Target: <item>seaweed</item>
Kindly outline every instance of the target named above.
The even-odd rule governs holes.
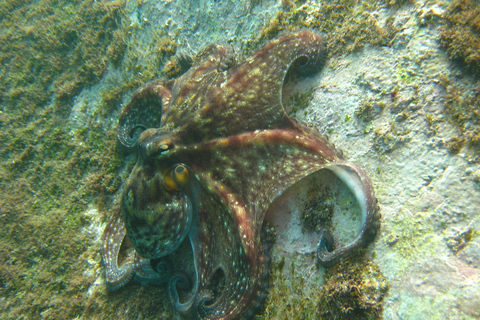
[[[114,203],[114,195],[122,183],[122,169],[125,163],[117,150],[113,114],[120,110],[122,96],[161,74],[159,67],[176,51],[176,43],[162,31],[152,36],[154,52],[147,57],[137,47],[136,32],[128,23],[124,10],[125,1],[20,0],[0,2],[0,64],[0,106],[0,186],[2,193],[0,200],[0,294],[4,298],[0,317],[6,319],[32,318],[71,319],[84,315],[113,316],[121,308],[132,318],[140,313],[168,317],[173,312],[168,299],[158,288],[143,288],[132,286],[114,295],[107,294],[104,287],[92,290],[101,270],[100,246],[98,242],[100,227]],[[75,98],[82,90],[102,82],[109,68],[122,70],[120,78],[112,81],[101,94],[102,104],[81,123],[74,125],[69,120]],[[149,298],[150,303],[140,302],[146,295],[158,297],[162,302]],[[126,304],[129,300],[133,304],[131,309]]]

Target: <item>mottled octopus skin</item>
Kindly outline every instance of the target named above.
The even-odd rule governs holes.
[[[266,211],[275,199],[298,181],[320,170],[331,170],[349,186],[359,202],[364,220],[363,227],[352,243],[344,247],[334,248],[331,234],[325,229],[317,253],[319,262],[328,267],[370,242],[379,226],[379,215],[371,181],[358,166],[343,160],[341,154],[317,132],[296,124],[286,115],[282,105],[282,88],[289,68],[298,75],[317,71],[323,63],[324,53],[322,38],[314,32],[301,31],[284,35],[271,41],[241,64],[233,66],[233,55],[227,47],[210,45],[196,56],[191,67],[180,77],[172,81],[150,83],[136,92],[120,116],[118,136],[120,144],[138,155],[137,164],[124,185],[120,208],[116,210],[104,233],[102,254],[106,269],[107,286],[112,290],[120,287],[135,277],[142,282],[167,282],[172,303],[181,314],[190,318],[211,319],[245,319],[250,318],[266,296],[268,268],[266,252],[260,238]],[[180,294],[176,289],[187,279],[183,270],[172,270],[161,275],[150,266],[149,260],[170,256],[187,237],[192,249],[194,269],[189,294]],[[124,241],[135,249],[120,263],[119,250]]]

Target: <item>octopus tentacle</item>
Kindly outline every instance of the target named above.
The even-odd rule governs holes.
[[[192,279],[187,273],[183,272],[177,272],[170,278],[168,286],[170,300],[178,312],[185,316],[193,315],[194,311],[192,307],[193,307],[198,290],[198,282],[194,282],[192,288]],[[189,289],[191,290],[188,296],[181,301],[180,297],[177,290],[179,287],[184,290]]]
[[[250,221],[248,213],[235,194],[230,192],[226,187],[222,188],[218,183],[203,181],[206,185],[218,187],[224,191],[220,193],[202,190],[199,201],[199,225],[192,243],[195,262],[199,267],[197,271],[198,293],[199,297],[196,302],[198,313],[202,319],[235,319],[258,305],[251,303],[256,299],[260,299],[259,294],[264,288],[264,278],[267,271],[263,266],[263,249],[255,233],[249,232],[254,230],[253,221]],[[242,223],[238,224],[236,219],[242,219]],[[239,203],[234,208],[229,204]]]
[[[119,120],[119,126],[117,136],[120,145],[129,150],[135,147],[141,133],[147,129],[160,127],[166,120],[162,119],[162,115],[166,114],[168,111],[171,93],[169,89],[161,82],[154,82],[136,91],[131,100],[123,110]]]
[[[192,67],[182,76],[176,79],[171,91],[172,92],[171,99],[172,103],[177,106],[169,112],[168,119],[169,123],[172,127],[177,128],[187,124],[187,126],[182,131],[188,131],[188,124],[193,123],[198,123],[198,114],[205,106],[205,98],[210,96],[209,91],[213,83],[224,77],[224,71],[233,66],[235,59],[230,47],[215,45],[209,45],[195,56]],[[189,133],[195,135],[195,132],[192,131]],[[196,138],[203,138],[201,135]]]
[[[333,243],[331,235],[324,229],[318,252],[318,258],[321,264],[330,266],[370,242],[379,226],[380,213],[379,213],[373,187],[365,172],[356,165],[339,159],[338,152],[332,146],[311,137],[313,133],[306,137],[303,132],[283,130],[267,130],[259,132],[243,134],[228,138],[213,140],[201,145],[196,145],[185,150],[192,153],[189,157],[195,158],[195,169],[204,185],[208,185],[219,194],[229,189],[233,193],[229,197],[239,203],[249,203],[249,208],[246,213],[250,221],[257,221],[253,230],[258,234],[266,211],[269,207],[264,204],[270,204],[289,187],[304,178],[320,170],[329,169],[344,182],[354,195],[360,207],[363,225],[360,231],[352,242],[344,247],[333,249]],[[210,167],[213,159],[216,168],[232,168],[236,171],[234,176]],[[281,181],[272,182],[269,178],[275,172],[283,172]],[[196,150],[201,150],[206,159],[210,159],[208,163],[203,163],[196,154]],[[261,168],[256,176],[247,176],[252,167]],[[243,225],[244,221],[238,218],[238,214],[231,214],[236,220],[236,225]],[[229,202],[226,207],[236,207],[234,203]],[[262,190],[260,195],[249,191]],[[215,177],[215,181],[210,181],[209,175]],[[250,230],[252,226],[248,224],[245,229]],[[204,176],[203,172],[209,172],[208,176]],[[262,161],[269,158],[268,162]],[[215,151],[211,155],[210,150]],[[222,181],[221,185],[217,181]]]
[[[134,260],[134,279],[143,285],[153,284],[154,285],[159,285],[168,282],[169,277],[171,276],[172,268],[171,264],[166,261],[161,261],[157,262],[155,269],[151,266],[151,259],[142,258],[136,252]]]
[[[282,104],[282,91],[285,77],[293,65],[295,71],[302,70],[317,71],[323,63],[325,53],[323,41],[319,35],[311,32],[302,31],[294,34],[289,34],[272,41],[250,58],[241,64],[224,71],[210,70],[214,67],[208,63],[209,74],[205,72],[203,65],[193,69],[179,79],[175,86],[182,87],[173,91],[176,98],[175,103],[182,102],[170,115],[175,125],[184,124],[178,130],[179,137],[185,143],[193,143],[262,129],[281,128],[291,128],[295,126],[287,116]],[[226,53],[220,49],[224,47],[215,46],[215,66],[225,59]]]
[[[331,236],[324,232],[318,248],[317,255],[320,264],[327,267],[335,264],[344,258],[353,253],[358,249],[368,244],[374,237],[379,226],[379,221],[381,217],[371,182],[364,171],[357,165],[342,160],[325,167],[331,171],[347,185],[354,195],[360,207],[363,223],[360,231],[351,243],[340,248],[332,248]],[[330,246],[325,244],[330,242]]]
[[[122,219],[118,211],[109,222],[106,227],[104,232],[102,241],[103,245],[102,250],[102,258],[104,262],[106,273],[105,272],[107,288],[113,291],[123,286],[131,280],[134,274],[134,267],[132,261],[132,254],[128,256],[121,266],[119,264],[119,255],[122,244],[126,239],[126,230]]]
[[[201,184],[206,185],[220,195],[228,189],[232,194],[231,198],[245,205],[245,218],[241,220],[241,215],[232,214],[236,224],[241,225],[248,222],[252,224],[244,227],[251,232],[250,239],[258,239],[266,211],[272,202],[297,181],[310,174],[326,167],[330,162],[340,161],[334,148],[323,141],[312,138],[299,131],[282,129],[284,130],[265,130],[237,135],[225,138],[212,140],[201,144],[185,147],[179,146],[183,153],[178,152],[175,156],[184,157],[186,162],[194,163],[193,168],[199,177]],[[227,203],[227,207],[236,208],[240,205],[231,201]],[[277,174],[282,178],[278,180],[272,180]],[[252,173],[252,168],[260,169]]]
[[[220,72],[228,69],[232,67],[235,62],[235,56],[233,52],[232,48],[214,44],[208,46],[202,50],[195,56],[194,61],[194,66],[198,70],[195,72],[207,73],[212,70],[216,70]]]
[[[193,255],[194,274],[193,287],[191,283],[192,281],[189,276],[183,273],[178,273],[172,277],[169,283],[169,293],[170,299],[177,311],[185,316],[194,314],[195,312],[194,308],[197,297],[199,285],[199,280],[201,267],[198,259],[199,253],[198,247],[196,244],[198,243],[199,225],[199,191],[196,185],[196,182],[188,168],[181,164],[178,164],[173,171],[172,184],[173,184],[185,192],[188,196],[192,205],[192,221],[188,236]],[[187,297],[183,297],[183,302],[178,293],[177,287],[179,283],[183,286],[183,290],[187,287],[192,287]],[[183,168],[182,172],[175,174],[177,172],[177,168]],[[186,171],[186,177],[184,174]]]
[[[233,216],[242,216],[247,219],[245,208],[239,206],[232,212],[229,203],[233,201],[234,195],[225,190],[219,198],[217,194],[206,189],[193,177],[183,184],[182,189],[188,194],[191,199],[194,215],[189,238],[192,248],[195,272],[193,287],[186,297],[180,297],[177,288],[177,283],[184,280],[182,276],[175,276],[170,282],[169,287],[170,297],[177,310],[185,316],[190,315],[198,316],[203,319],[234,319],[251,307],[257,305],[250,303],[258,296],[262,289],[262,281],[267,271],[261,257],[261,245],[257,243],[254,233],[248,233],[247,230],[253,230],[253,226],[248,226],[249,221],[245,221],[246,225],[238,228]],[[191,167],[183,169],[191,172]],[[177,174],[184,174],[181,169]],[[213,182],[206,184],[212,186]]]
[[[320,252],[326,251],[327,252],[331,252],[335,249],[335,245],[333,236],[332,235],[326,228],[322,228],[320,231],[320,238],[317,249],[319,253]]]
[[[219,113],[215,116],[221,123],[215,122],[219,128],[224,123],[228,123],[227,128],[237,129],[236,133],[259,129],[265,129],[287,127],[291,126],[290,120],[286,115],[282,102],[282,95],[285,78],[288,72],[294,72],[304,74],[317,72],[323,64],[325,59],[325,53],[323,40],[318,34],[306,31],[301,31],[293,34],[287,34],[270,42],[243,63],[227,71],[225,80],[219,78],[218,82],[223,87],[221,94],[215,94],[215,109]],[[216,92],[219,87],[213,86],[211,91]],[[241,110],[243,118],[237,117]],[[222,107],[222,114],[217,110]],[[230,130],[227,135],[234,134]],[[243,103],[238,103],[239,99]]]

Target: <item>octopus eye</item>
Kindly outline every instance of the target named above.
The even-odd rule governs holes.
[[[150,157],[153,157],[166,155],[172,150],[174,145],[170,139],[161,139],[163,140],[155,141],[155,140],[148,143],[146,146],[147,155]]]
[[[183,165],[176,165],[172,170],[168,170],[165,174],[164,176],[164,180],[169,189],[175,190],[178,190],[183,188],[186,187],[189,181],[189,172],[187,168]]]
[[[161,144],[159,148],[160,152],[165,152],[169,150],[170,145],[168,144]]]
[[[163,139],[156,144],[158,146],[158,150],[160,153],[161,154],[166,154],[171,150],[173,149],[173,144],[171,140],[169,139]]]

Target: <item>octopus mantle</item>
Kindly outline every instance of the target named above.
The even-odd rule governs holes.
[[[356,198],[362,214],[362,227],[352,242],[336,248],[330,230],[322,229],[317,254],[318,261],[328,267],[370,242],[379,226],[379,214],[371,182],[358,166],[343,160],[341,154],[318,133],[295,123],[286,114],[282,104],[282,92],[285,79],[318,71],[325,57],[322,38],[314,32],[301,31],[284,35],[270,42],[242,63],[234,66],[234,56],[228,48],[211,44],[191,60],[180,57],[191,67],[175,80],[153,82],[138,90],[120,115],[118,136],[119,144],[138,155],[137,163],[125,183],[120,204],[104,232],[102,254],[106,269],[106,282],[109,289],[118,289],[133,278],[143,283],[166,283],[173,305],[184,317],[205,319],[244,319],[253,315],[265,298],[268,281],[268,257],[260,236],[266,212],[274,200],[297,182],[320,170],[330,170],[348,186]],[[185,241],[189,242],[193,259],[190,275],[166,260]],[[131,244],[134,250],[123,262],[118,262],[121,244]]]

